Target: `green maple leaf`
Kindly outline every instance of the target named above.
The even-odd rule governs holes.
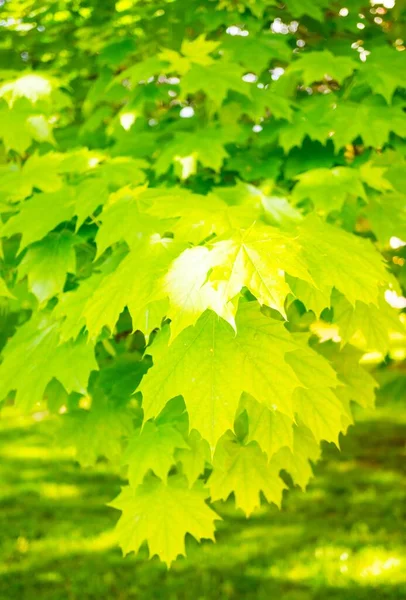
[[[247,438],[247,442],[256,441],[261,448],[267,455],[269,460],[283,446],[293,449],[293,422],[292,418],[276,410],[271,410],[258,402],[252,397],[244,393],[241,399],[241,409],[246,410],[248,416],[249,426],[249,430]]]
[[[51,233],[42,240],[31,245],[24,257],[18,269],[19,277],[27,276],[29,288],[41,303],[60,293],[63,289],[66,279],[67,272],[74,273],[76,268],[76,259],[74,249],[75,244],[79,241],[75,236],[68,231],[63,231],[59,233]]]
[[[121,312],[127,306],[130,312],[134,329],[140,329],[148,333],[159,325],[167,310],[164,293],[159,288],[159,282],[174,258],[183,248],[168,238],[162,238],[158,236],[145,241],[141,240],[129,253],[112,273],[107,275],[88,299],[82,313],[91,337],[97,337],[104,326],[108,326],[112,332]],[[156,312],[157,305],[156,301],[160,303]],[[155,319],[160,314],[159,321]]]
[[[322,357],[314,352],[303,348],[299,351],[288,353],[286,357],[287,362],[291,365],[303,386],[296,389],[294,395],[294,408],[302,423],[308,427],[318,443],[322,440],[333,441],[338,445],[338,435],[343,430],[342,419],[346,414],[345,408],[335,393],[335,389],[339,384],[336,374],[326,360],[320,360]]]
[[[61,161],[58,170],[61,174],[84,174],[88,172],[93,172],[94,167],[99,164],[100,160],[102,160],[104,155],[99,150],[90,150],[84,147],[64,152],[60,155]]]
[[[11,107],[20,99],[24,99],[33,105],[39,104],[41,108],[49,104],[60,107],[65,105],[70,105],[70,98],[58,89],[61,85],[61,81],[45,72],[34,71],[36,72],[25,71],[27,72],[19,73],[19,77],[3,82],[0,88],[0,97],[5,99]]]
[[[374,233],[381,242],[387,244],[391,237],[395,236],[405,240],[406,236],[406,209],[405,194],[395,192],[372,197],[366,209],[366,213],[372,229]]]
[[[268,115],[272,116],[276,119],[284,119],[291,122],[293,118],[293,103],[290,99],[276,93],[270,88],[264,89],[253,87],[250,98],[241,96],[239,98],[239,103],[235,108],[250,116],[253,120],[257,121]]]
[[[316,316],[320,315],[324,309],[330,307],[331,287],[323,285],[321,282],[318,283],[319,287],[312,285],[307,282],[300,279],[287,276],[287,281],[292,292],[295,296],[297,298],[303,303],[307,310],[313,311]]]
[[[315,169],[307,171],[295,177],[298,182],[294,188],[292,196],[295,203],[298,203],[305,199],[311,199],[316,209],[328,212],[341,208],[346,199],[350,196],[354,196],[366,199],[365,190],[360,180],[359,173],[354,169],[346,167],[336,167],[332,169]]]
[[[146,207],[146,212],[159,218],[163,213],[171,222],[169,227],[176,239],[182,239],[194,244],[198,244],[214,234],[220,235],[230,230],[230,228],[247,227],[252,224],[254,216],[252,204],[230,206],[217,195],[213,193],[206,196],[191,193],[183,189],[172,188],[174,195],[162,194],[153,199],[151,206]],[[237,186],[232,189],[237,191]]]
[[[237,62],[255,73],[261,73],[270,63],[273,60],[289,61],[291,56],[291,50],[285,39],[271,35],[257,35],[244,37],[240,36],[225,36],[221,45],[221,49],[225,54],[226,59],[232,62]]]
[[[375,164],[374,165],[374,161],[369,161],[363,164],[362,164],[359,170],[362,181],[370,187],[376,190],[383,192],[394,191],[393,185],[386,176],[389,170],[388,167],[382,167]]]
[[[321,452],[320,447],[310,430],[301,423],[293,427],[294,438],[293,441],[293,449],[286,447],[281,448],[271,459],[270,464],[275,469],[283,469],[289,472],[296,484],[304,490],[313,475],[311,462],[316,462],[320,457]]]
[[[99,396],[103,399],[105,397],[115,405],[124,407],[130,400],[134,390],[139,384],[142,378],[150,366],[149,361],[140,358],[139,352],[124,352],[115,356],[113,360],[99,371],[97,379],[95,383],[92,381],[91,391],[92,395]],[[132,427],[131,433],[135,432]]]
[[[169,63],[170,67],[170,71],[180,74],[183,74],[189,71],[193,64],[197,64],[205,66],[211,65],[215,60],[209,55],[216,50],[220,44],[220,42],[206,40],[204,33],[193,40],[186,39],[182,42],[181,53],[175,51],[170,49],[165,49],[158,55],[162,60]]]
[[[10,390],[16,390],[16,403],[22,411],[28,412],[42,399],[46,386],[53,377],[57,378],[69,392],[74,391],[85,393],[90,372],[98,368],[95,359],[93,346],[86,343],[85,339],[81,338],[76,342],[69,342],[59,345],[58,323],[39,313],[20,328],[4,349],[4,358],[0,368],[0,397],[4,398]]]
[[[231,238],[214,242],[212,246],[212,265],[215,267],[209,277],[224,299],[224,303],[228,302],[238,294],[243,286],[247,286],[261,304],[265,304],[285,314],[284,307],[285,299],[290,290],[285,278],[285,272],[311,282],[311,278],[301,257],[301,248],[295,236],[270,226],[263,226],[256,224],[245,231],[236,232]]]
[[[59,345],[53,353],[52,360],[49,360],[48,370],[52,369],[54,375],[64,386],[69,393],[75,391],[82,394],[86,393],[90,373],[94,370],[98,370],[98,365],[95,358],[94,346],[87,341],[86,337],[82,336],[75,341],[70,341]]]
[[[21,173],[21,178],[24,183],[30,187],[30,191],[27,195],[31,194],[34,188],[39,189],[45,192],[52,192],[61,189],[63,184],[63,180],[60,174],[60,167],[63,156],[60,154],[50,152],[45,155],[40,156],[37,154],[32,154],[24,164]]]
[[[288,228],[293,223],[300,221],[302,217],[301,213],[290,204],[286,198],[275,196],[268,196],[263,194],[261,201],[265,214],[265,218],[270,224]]]
[[[175,166],[175,171],[178,170],[181,179],[186,179],[192,174],[196,173],[196,161],[198,161],[205,167],[218,171],[221,169],[224,159],[229,155],[223,145],[229,141],[229,135],[223,130],[215,128],[208,128],[189,132],[177,133],[171,142],[166,144],[163,150],[154,165],[154,168],[157,174],[164,174],[173,163]]]
[[[150,558],[157,554],[168,566],[180,555],[185,555],[185,534],[189,533],[198,540],[204,539],[214,539],[214,521],[221,518],[209,508],[205,501],[207,494],[203,486],[196,484],[193,488],[189,489],[183,477],[175,476],[169,478],[167,484],[156,478],[151,478],[140,486],[134,487],[128,486],[122,489],[121,494],[109,505],[122,511],[116,530],[118,539],[124,554],[131,552],[137,552],[143,542],[147,542],[149,548]]]
[[[280,506],[282,498],[282,492],[286,487],[279,475],[279,469],[270,465],[266,455],[255,442],[245,445],[240,445],[231,433],[223,437],[217,447],[213,460],[213,470],[208,482],[212,502],[221,499],[226,500],[230,494],[234,492],[236,507],[242,509],[248,517],[260,504],[260,491],[264,494],[268,502],[272,502]]]
[[[193,40],[189,40],[185,39],[182,43],[181,49],[182,53],[194,63],[206,65],[212,64],[213,60],[208,56],[220,46],[220,42],[206,39],[204,33]]]
[[[207,463],[210,463],[210,449],[206,440],[204,440],[196,430],[192,430],[187,441],[187,447],[183,448],[177,448],[175,451],[175,458],[177,462],[181,464],[182,472],[187,478],[190,487],[192,486],[203,472]]]
[[[381,285],[391,280],[390,275],[386,270],[381,257],[370,242],[354,236],[333,226],[323,223],[312,215],[302,221],[299,226],[299,239],[304,249],[304,259],[307,263],[309,271],[318,289],[323,289],[336,287],[353,304],[358,300],[368,303],[377,303]]]
[[[211,308],[215,311],[234,327],[235,308],[228,300],[224,301],[223,294],[219,292],[207,278],[207,274],[215,264],[215,254],[210,252],[209,248],[202,246],[197,246],[186,250],[176,258],[170,266],[161,283],[159,294],[168,295],[170,305],[166,316],[171,319],[171,338],[175,338],[182,330],[195,323],[206,309]]]
[[[1,199],[10,202],[18,201],[23,199],[30,195],[31,191],[31,186],[21,181],[21,168],[15,163],[8,163],[8,164],[0,166],[0,193]]]
[[[282,124],[279,129],[278,137],[280,146],[282,147],[285,153],[297,146],[301,146],[306,137],[324,144],[331,135],[334,128],[329,120],[324,117],[332,104],[332,100],[327,96],[323,95],[321,96],[312,96],[299,104],[298,109],[293,115],[291,123]]]
[[[42,239],[49,232],[62,222],[70,220],[74,214],[73,201],[74,194],[72,189],[66,186],[59,191],[40,194],[35,194],[31,199],[27,200],[19,205],[19,212],[2,225],[0,229],[0,236],[9,237],[18,233],[22,234],[20,245],[20,251],[32,243]]]
[[[104,160],[98,165],[95,175],[104,181],[103,183],[112,189],[117,189],[128,185],[130,181],[132,186],[138,185],[144,182],[146,177],[144,170],[149,168],[149,163],[142,159],[138,159],[127,156],[116,156],[112,158],[104,156]]]
[[[330,137],[336,150],[354,142],[358,137],[362,138],[364,145],[376,148],[382,148],[387,142],[392,131],[401,137],[406,135],[406,125],[403,113],[399,106],[388,106],[371,98],[368,102],[358,103],[339,99],[331,94],[309,98],[299,104],[299,109],[294,115],[292,122],[280,125],[278,136],[280,144],[286,152],[297,146],[301,146],[306,136],[313,140],[324,144]]]
[[[374,93],[382,95],[389,105],[391,102],[394,94],[397,88],[404,88],[404,60],[401,52],[398,52],[394,49],[388,46],[376,46],[368,56],[366,62],[361,65],[358,82],[366,84],[372,89]]]
[[[58,298],[58,303],[53,312],[55,318],[61,320],[60,329],[61,340],[66,340],[77,337],[79,333],[86,325],[86,310],[95,303],[95,306],[103,301],[103,290],[105,285],[113,294],[114,288],[110,290],[111,287],[109,279],[106,286],[105,280],[107,276],[113,273],[123,259],[123,254],[122,249],[114,253],[101,265],[101,267],[88,278],[81,282],[78,288],[63,294]],[[147,327],[148,323],[155,323],[155,317],[151,314],[152,322],[145,313],[145,328],[138,327],[144,331],[150,331]],[[123,306],[116,309],[112,308],[113,312],[116,310],[117,317],[123,309],[125,305],[125,299]],[[100,318],[100,329],[109,322],[104,322],[103,315]],[[109,295],[107,294],[106,302],[108,307],[110,306]],[[99,331],[98,328],[95,334],[95,337]],[[160,319],[156,326],[160,325]],[[161,313],[161,318],[165,310]]]
[[[141,384],[145,420],[158,415],[170,399],[181,394],[184,398],[189,417],[190,429],[196,429],[214,450],[218,440],[225,431],[232,429],[241,393],[245,391],[269,408],[276,407],[286,414],[292,415],[292,391],[300,384],[293,370],[285,360],[286,352],[295,350],[298,344],[280,322],[268,318],[261,314],[256,303],[243,303],[237,316],[237,337],[231,327],[211,311],[204,313],[195,326],[188,328],[178,335],[168,348],[169,331],[160,334],[151,348],[154,365]],[[238,379],[234,375],[235,371],[239,373]]]
[[[234,63],[227,62],[222,60],[218,60],[209,66],[194,65],[186,75],[181,80],[181,85],[182,95],[185,97],[203,90],[207,97],[211,99],[216,107],[220,107],[227,96],[229,89],[250,97],[250,86],[242,78],[245,72],[244,68]]]
[[[22,111],[4,109],[0,109],[0,118],[3,123],[6,123],[6,127],[2,128],[1,137],[3,141],[4,145],[7,150],[14,150],[20,154],[23,154],[32,143],[35,138],[34,130],[30,126],[30,114]],[[47,136],[51,137],[50,132]]]
[[[55,191],[61,188],[63,181],[59,171],[60,164],[62,160],[62,155],[50,152],[45,155],[41,156],[34,154],[30,156],[21,168],[15,163],[11,163],[1,168],[2,173],[1,190],[5,195],[7,200],[16,201],[23,200],[32,194],[34,189],[50,192]]]
[[[128,478],[131,486],[135,486],[141,483],[150,469],[159,477],[166,482],[168,473],[174,462],[175,449],[180,448],[189,448],[181,434],[173,425],[166,423],[161,424],[147,421],[141,430],[136,431],[129,441],[125,452],[123,456],[123,464],[128,465]]]
[[[130,397],[148,368],[147,362],[141,360],[133,354],[124,353],[116,356],[110,364],[99,371],[96,378],[92,378],[90,384],[91,404],[89,410],[71,409],[61,417],[56,442],[60,445],[74,448],[76,458],[81,465],[88,466],[96,464],[97,460],[102,456],[113,462],[118,466],[121,462],[124,443],[124,439],[128,439],[134,432],[134,427],[140,423],[139,411],[128,405]],[[48,405],[50,401],[48,385],[46,392]]]
[[[108,190],[103,181],[98,178],[92,179],[85,179],[75,187],[75,197],[74,201],[75,207],[75,214],[77,217],[76,229],[78,229],[89,216],[91,216],[98,207],[105,204],[108,198]]]
[[[154,56],[153,56],[139,62],[121,72],[118,76],[111,81],[110,87],[116,83],[120,83],[124,80],[128,80],[134,88],[136,86],[141,82],[145,83],[149,78],[162,72],[165,70],[165,62]]]
[[[335,104],[333,103],[330,115],[325,115],[329,118],[332,142],[337,150],[348,144],[351,144],[356,138],[361,137],[365,146],[369,146],[375,148],[382,148],[387,142],[392,131],[402,137],[406,134],[406,124],[402,109],[398,106],[389,106],[376,102],[373,97],[369,103],[364,103],[344,102]]]
[[[227,429],[232,428],[241,390],[241,386],[232,373],[236,352],[233,344],[234,334],[233,330],[213,313],[208,312],[201,317],[196,326],[187,329],[175,339],[168,349],[167,342],[169,331],[161,333],[155,341],[151,349],[154,365],[141,384],[145,420],[158,415],[170,399],[182,394],[188,411],[190,428],[195,429],[207,440],[214,450],[217,441]]]
[[[340,390],[340,397],[349,401],[351,400],[356,402],[364,408],[370,408],[374,406],[375,400],[375,390],[378,385],[376,381],[371,375],[360,363],[363,352],[348,344],[344,348],[340,349],[337,344],[328,342],[319,346],[319,350],[325,357],[329,359],[343,386]]]
[[[44,397],[48,410],[53,414],[57,414],[62,408],[62,413],[69,404],[70,399],[68,394],[64,387],[57,379],[53,378],[47,385],[44,393]]]
[[[86,325],[86,321],[83,313],[87,302],[89,298],[97,289],[104,277],[104,273],[96,273],[84,281],[83,281],[77,289],[63,294],[59,297],[57,306],[55,308],[53,313],[56,319],[60,320],[60,331],[61,339],[65,341],[77,337],[80,332]]]
[[[341,83],[352,74],[354,70],[358,68],[360,64],[348,57],[336,56],[327,50],[317,52],[313,51],[308,53],[299,54],[299,60],[291,64],[289,68],[290,72],[297,72],[301,73],[301,79],[305,85],[309,85],[314,82],[321,81],[327,77]]]
[[[378,166],[383,166],[387,168],[384,174],[384,178],[388,180],[396,191],[401,192],[404,190],[406,182],[405,168],[406,162],[402,155],[396,152],[388,151],[383,154],[378,156],[376,162]]]
[[[168,229],[168,225],[167,221],[151,216],[140,211],[140,205],[143,196],[146,191],[145,187],[142,186],[134,189],[126,187],[111,195],[100,216],[101,224],[96,237],[97,253],[99,257],[107,248],[120,241],[124,241],[131,247],[139,244],[141,239],[147,239],[152,235],[160,232],[164,233]],[[120,228],[117,228],[117,222],[120,222]]]
[[[399,319],[397,312],[386,302],[381,295],[378,306],[374,305],[369,305],[362,302],[358,302],[353,306],[341,295],[336,292],[333,295],[332,305],[334,310],[334,322],[339,326],[339,333],[343,343],[350,342],[368,351],[377,351],[385,354],[388,350],[390,346],[390,335],[394,333],[404,334],[404,327]]]
[[[2,126],[0,136],[7,151],[14,150],[21,155],[29,148],[34,141],[46,141],[54,145],[54,140],[51,126],[45,116],[34,111],[29,104],[24,101],[18,101],[11,109],[0,103],[0,119]]]
[[[324,12],[329,4],[329,0],[287,0],[286,4],[289,12],[292,16],[296,17],[309,16],[319,21],[322,21],[324,17]]]
[[[93,402],[90,410],[75,410],[61,416],[57,436],[56,443],[62,447],[74,448],[76,460],[83,466],[87,467],[95,465],[98,459],[103,456],[107,458],[112,462],[119,463],[122,450],[122,439],[131,435],[133,415],[129,409],[121,406],[117,407],[105,401]]]

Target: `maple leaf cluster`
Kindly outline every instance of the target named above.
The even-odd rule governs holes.
[[[357,0],[349,0],[345,11],[329,0],[272,2],[257,0],[151,1],[121,0],[110,6],[79,2],[74,10],[46,0],[40,12],[31,1],[5,4],[0,79],[0,182],[2,255],[0,261],[1,329],[0,402],[29,414],[43,407],[58,424],[55,444],[75,447],[77,460],[88,467],[103,457],[118,467],[129,482],[111,505],[122,512],[116,534],[124,553],[138,550],[143,542],[168,565],[185,551],[185,534],[213,540],[218,516],[213,503],[234,496],[235,504],[248,516],[260,506],[261,497],[280,506],[288,479],[305,490],[323,440],[336,443],[353,421],[353,403],[373,407],[376,382],[359,361],[367,351],[386,359],[394,336],[404,337],[404,319],[387,297],[401,299],[405,259],[393,254],[406,240],[404,47],[396,32],[404,19],[401,9],[379,9]]]

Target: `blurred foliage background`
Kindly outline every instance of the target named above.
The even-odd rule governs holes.
[[[41,412],[33,416],[38,421],[10,415],[0,423],[0,600],[94,600],[104,598],[119,600],[136,599],[195,600],[229,598],[303,600],[403,600],[406,596],[406,530],[405,525],[406,485],[405,462],[406,412],[401,401],[393,401],[393,390],[389,387],[380,395],[378,411],[363,414],[342,443],[342,452],[332,445],[325,445],[322,459],[306,494],[294,489],[286,494],[282,510],[267,506],[248,520],[234,509],[232,502],[215,507],[228,520],[220,524],[216,545],[210,542],[199,545],[191,538],[187,540],[188,559],[179,559],[169,571],[156,559],[148,560],[146,551],[123,559],[115,543],[113,528],[116,521],[116,511],[104,505],[119,491],[120,479],[104,461],[91,470],[82,469],[73,461],[69,450],[59,451],[49,443],[53,424]]]

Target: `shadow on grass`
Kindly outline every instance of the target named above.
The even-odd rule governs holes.
[[[404,444],[406,428],[393,414],[393,420],[377,420],[358,423],[343,442],[341,453],[331,445],[326,445],[323,459],[316,468],[317,474],[306,495],[295,489],[286,494],[283,510],[265,506],[250,521],[235,511],[231,502],[216,506],[226,520],[218,527],[217,544],[207,543],[198,545],[191,537],[188,541],[188,560],[179,559],[169,572],[155,559],[148,561],[146,552],[123,559],[115,545],[113,529],[118,513],[104,505],[119,492],[120,480],[103,462],[93,471],[80,470],[67,454],[49,446],[45,423],[21,427],[11,425],[0,432],[0,600],[97,600],[101,599],[124,600],[134,599],[195,600],[229,598],[253,600],[371,600],[404,600],[406,596],[406,554],[404,524],[406,493],[404,466]]]

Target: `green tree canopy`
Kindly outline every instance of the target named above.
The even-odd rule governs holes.
[[[213,539],[217,514],[209,503],[234,495],[236,506],[249,516],[264,498],[279,505],[288,481],[306,488],[323,439],[335,443],[353,421],[353,401],[365,407],[373,405],[376,381],[359,361],[366,352],[383,362],[392,360],[393,340],[404,338],[402,286],[405,282],[406,199],[405,192],[405,5],[403,1],[255,0],[43,0],[2,0],[0,28],[0,184],[2,255],[0,262],[1,329],[0,402],[27,413],[47,409],[58,424],[55,444],[75,446],[77,461],[90,466],[103,456],[122,469],[129,482],[111,505],[123,512],[116,533],[124,552],[137,551],[143,542],[168,565],[185,551],[185,535]]]

